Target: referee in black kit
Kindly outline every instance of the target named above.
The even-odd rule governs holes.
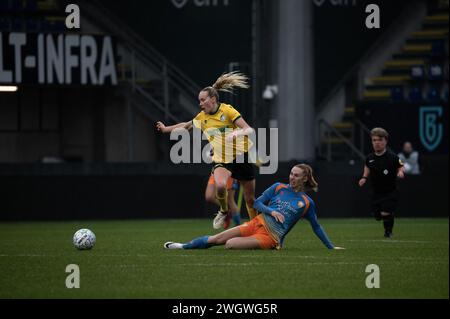
[[[399,196],[396,184],[396,178],[404,178],[404,171],[403,164],[398,156],[387,149],[388,133],[384,128],[374,128],[371,132],[371,139],[374,152],[370,154],[366,157],[363,175],[359,182],[359,186],[363,186],[369,178],[371,182],[373,192],[371,196],[372,202],[372,209],[376,220],[383,220],[385,232],[384,236],[391,239],[394,222],[394,216]]]

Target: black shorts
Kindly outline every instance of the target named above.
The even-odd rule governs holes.
[[[231,177],[237,180],[242,181],[250,181],[255,179],[255,165],[251,163],[215,163],[213,167],[212,172],[212,174],[217,167],[222,167],[226,169],[232,173]]]
[[[379,194],[376,193],[372,194],[372,211],[375,219],[379,220],[382,218],[381,213],[382,212],[392,213],[390,214],[393,215],[396,209],[399,198],[399,194],[397,190],[389,193]]]

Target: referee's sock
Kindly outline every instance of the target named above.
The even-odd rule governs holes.
[[[383,222],[385,230],[386,233],[391,234],[392,234],[393,227],[394,225],[394,218],[395,217],[391,216],[389,218],[384,220]]]

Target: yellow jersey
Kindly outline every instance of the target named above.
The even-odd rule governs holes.
[[[235,122],[242,116],[232,105],[221,103],[214,114],[206,114],[203,110],[192,120],[192,124],[203,132],[211,145],[213,152],[213,162],[218,163],[231,163],[235,159],[237,155],[243,154],[248,151],[253,144],[248,138],[247,136],[241,136],[237,138],[232,142],[226,143],[225,139],[227,135],[237,128]]]

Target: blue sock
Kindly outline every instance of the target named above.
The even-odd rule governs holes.
[[[194,239],[190,242],[183,245],[183,249],[205,249],[211,247],[212,245],[207,243],[209,236],[203,236]]]
[[[240,225],[241,223],[241,218],[239,213],[234,214],[232,215],[232,219],[236,226]]]

